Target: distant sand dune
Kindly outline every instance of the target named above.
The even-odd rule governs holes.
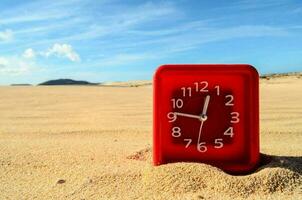
[[[120,82],[109,82],[101,83],[100,86],[108,86],[125,87],[133,87],[148,86],[152,85],[152,81],[144,80],[140,80],[142,81],[136,81]]]

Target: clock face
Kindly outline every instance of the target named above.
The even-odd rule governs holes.
[[[257,163],[259,158],[259,146],[258,75],[253,67],[246,65],[166,65],[159,68],[154,78],[154,164],[157,165],[172,162],[184,161],[195,162],[203,162],[217,166],[228,172],[235,173],[242,173],[247,172],[253,169]]]

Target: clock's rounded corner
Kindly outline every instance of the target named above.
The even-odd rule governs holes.
[[[168,64],[163,64],[159,66],[158,66],[154,73],[153,78],[154,81],[159,78],[162,74],[170,68],[173,66]]]
[[[245,64],[246,68],[250,73],[251,75],[252,73],[252,76],[258,79],[259,79],[259,73],[257,69],[256,70],[256,66],[255,68],[254,66],[250,64],[246,64],[246,66]]]

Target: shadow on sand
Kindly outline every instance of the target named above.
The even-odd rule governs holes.
[[[260,165],[257,170],[258,171],[259,171],[266,168],[281,168],[290,170],[297,173],[302,174],[302,156],[276,156],[264,154],[261,154],[260,161]]]

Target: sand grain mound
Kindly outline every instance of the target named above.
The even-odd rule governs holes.
[[[136,152],[135,153],[128,156],[127,155],[127,159],[130,159],[142,161],[150,160],[152,155],[152,151],[151,147],[148,147],[146,148]]]
[[[291,163],[287,160],[291,167],[279,161],[285,158],[273,157],[270,163],[264,166],[257,171],[249,175],[241,176],[235,176],[227,174],[219,169],[209,165],[197,163],[176,163],[163,165],[155,167],[147,167],[143,175],[143,181],[147,191],[152,191],[149,197],[157,194],[161,194],[161,196],[172,196],[179,197],[185,194],[197,193],[206,194],[212,193],[215,194],[223,193],[227,199],[229,197],[246,198],[251,197],[254,195],[272,195],[275,193],[285,193],[289,194],[294,191],[301,189],[302,182],[301,167],[302,165],[298,166],[302,162]]]

